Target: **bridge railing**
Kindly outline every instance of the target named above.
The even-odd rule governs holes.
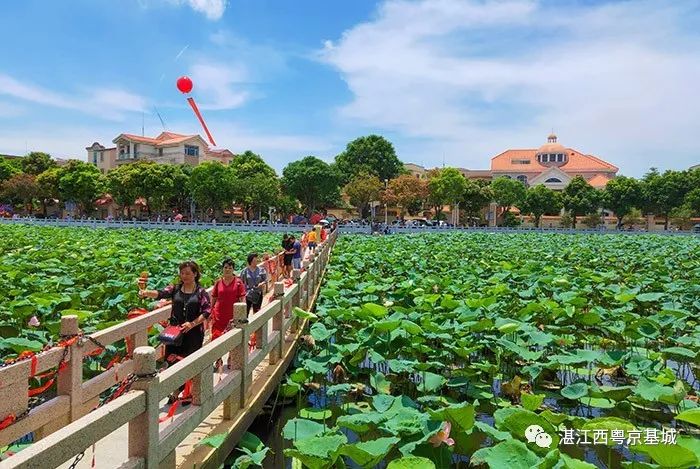
[[[170,317],[170,307],[164,307],[91,335],[104,346],[130,336],[137,347],[132,358],[86,382],[82,383],[82,358],[98,347],[92,342],[76,342],[68,347],[65,369],[58,374],[58,396],[31,410],[28,415],[0,432],[0,446],[7,444],[29,432],[39,430],[40,440],[0,463],[0,467],[56,467],[81,452],[127,423],[129,429],[128,452],[130,460],[124,467],[174,467],[176,447],[222,403],[224,418],[231,419],[237,410],[245,407],[252,388],[259,386],[266,376],[254,377],[253,371],[266,357],[270,365],[276,364],[291,345],[285,342],[286,331],[296,332],[300,325],[292,310],[297,306],[307,310],[315,298],[337,233],[332,233],[303,264],[303,271],[293,270],[293,283],[275,282],[273,294],[259,312],[251,316],[249,323],[228,332],[174,365],[155,375],[156,350],[147,346],[147,330],[154,324]],[[27,381],[31,365],[28,360],[0,370],[0,409],[17,396],[26,396],[13,401],[12,411],[21,412],[26,409]],[[190,380],[192,384],[192,405],[180,414],[159,423],[160,401]],[[136,376],[132,391],[93,411],[101,393],[131,373]],[[57,366],[63,354],[61,348],[38,355],[37,372]],[[65,317],[62,323],[62,333],[77,334],[77,317]],[[245,317],[246,305],[241,303],[234,305],[234,318]],[[214,363],[228,354],[227,365],[215,374]],[[248,348],[251,335],[257,335],[255,350]]]
[[[308,231],[314,227],[310,224],[285,224],[216,222],[218,223],[204,222],[146,221],[124,220],[80,219],[56,219],[22,218],[13,219],[9,218],[0,218],[0,224],[28,224],[44,226],[71,227],[110,228],[134,228],[168,230],[197,229],[195,230],[221,230],[254,231],[291,232]]]

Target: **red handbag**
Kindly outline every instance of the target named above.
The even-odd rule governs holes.
[[[179,346],[182,344],[183,336],[184,335],[182,331],[181,326],[177,325],[170,325],[165,328],[159,335],[159,339],[164,345]]]

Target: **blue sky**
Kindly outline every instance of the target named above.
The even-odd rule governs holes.
[[[180,74],[194,78],[194,95],[220,148],[261,153],[278,172],[290,161],[312,154],[329,161],[357,136],[378,132],[393,141],[401,160],[430,166],[445,164],[475,169],[487,169],[491,157],[508,148],[538,148],[553,128],[561,143],[617,164],[623,174],[641,176],[650,166],[679,170],[700,162],[700,142],[695,136],[700,125],[700,31],[700,4],[695,0],[614,2],[591,1],[361,0],[329,1],[215,0],[19,0],[4,2],[0,25],[0,39],[4,45],[0,65],[0,153],[23,154],[26,149],[47,151],[57,157],[86,157],[84,148],[96,140],[107,145],[121,132],[141,134],[142,119],[148,136],[163,131],[156,108],[171,132],[203,133],[182,95],[174,87]]]

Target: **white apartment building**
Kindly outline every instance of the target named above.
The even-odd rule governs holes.
[[[208,145],[204,139],[198,135],[185,135],[168,132],[163,132],[155,138],[122,133],[113,140],[115,147],[107,148],[96,142],[86,149],[88,153],[88,162],[93,163],[104,173],[120,165],[140,161],[151,161],[163,164],[179,164],[196,165],[204,161],[218,161],[226,165],[236,156],[228,150],[210,150]]]

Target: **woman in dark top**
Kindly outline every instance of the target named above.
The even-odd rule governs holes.
[[[291,270],[293,253],[288,253],[293,247],[293,237],[290,237],[286,234],[285,234],[282,241],[282,247],[284,251],[283,258],[283,272],[285,278],[291,278]]]
[[[180,346],[167,345],[165,353],[166,359],[173,355],[176,360],[180,357],[184,358],[202,347],[204,336],[203,322],[210,317],[211,307],[210,297],[206,290],[198,283],[201,275],[199,267],[194,261],[187,261],[179,265],[179,276],[180,282],[176,285],[169,285],[161,290],[139,290],[139,296],[155,299],[172,299],[170,325],[180,325],[183,335],[183,340]]]

